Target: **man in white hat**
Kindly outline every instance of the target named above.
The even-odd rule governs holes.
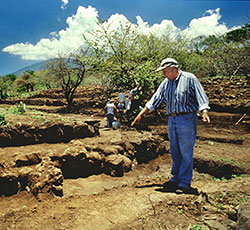
[[[207,112],[209,108],[208,104],[209,102],[206,94],[197,78],[192,73],[181,71],[176,60],[172,58],[167,58],[162,61],[160,66],[156,71],[162,71],[163,75],[165,78],[160,85],[152,97],[146,104],[144,108],[138,115],[132,123],[131,126],[137,123],[139,123],[143,115],[157,108],[162,102],[166,102],[166,113],[168,116],[168,128],[170,144],[170,151],[172,159],[172,167],[171,171],[172,177],[169,181],[164,184],[162,191],[167,192],[175,192],[178,194],[198,194],[198,190],[191,187],[191,181],[193,174],[193,150],[195,142],[197,130],[197,125],[198,121],[197,116],[197,111],[202,112],[202,120],[209,123],[210,119]]]

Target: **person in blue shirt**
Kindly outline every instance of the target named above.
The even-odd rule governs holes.
[[[119,95],[119,102],[121,103],[125,103],[125,96],[124,91],[122,88]]]
[[[139,123],[143,115],[156,109],[161,103],[166,102],[166,113],[168,116],[168,129],[170,145],[170,151],[172,159],[172,167],[171,171],[172,177],[168,182],[164,183],[162,191],[167,192],[174,192],[178,194],[198,194],[198,189],[191,187],[191,181],[193,174],[193,152],[197,131],[197,125],[198,121],[197,116],[197,111],[202,112],[202,121],[209,123],[210,119],[208,115],[209,103],[208,98],[199,81],[192,73],[186,72],[179,69],[177,61],[172,58],[167,58],[162,61],[160,66],[156,71],[162,71],[162,73],[165,78],[160,85],[150,100],[146,104],[142,111],[137,116],[132,123],[131,126]]]
[[[119,114],[119,119],[121,123],[124,119],[124,111],[125,107],[124,103],[120,102],[119,102],[117,106],[117,107]]]

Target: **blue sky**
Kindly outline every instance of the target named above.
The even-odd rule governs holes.
[[[117,21],[124,22],[129,19],[137,25],[137,29],[144,33],[153,32],[159,34],[167,31],[174,36],[178,34],[185,34],[191,38],[200,35],[207,35],[224,33],[232,29],[250,22],[250,1],[236,1],[222,0],[218,1],[214,0],[210,1],[182,0],[7,0],[0,0],[0,75],[8,74],[34,63],[53,57],[60,52],[65,53],[76,50],[83,42],[81,34],[93,31],[96,27],[96,23],[97,19],[106,19],[108,24],[114,24],[114,29]]]

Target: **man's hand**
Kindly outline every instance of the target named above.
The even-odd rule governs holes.
[[[207,111],[203,111],[202,116],[202,121],[208,123],[210,123],[210,119],[208,115]]]
[[[135,124],[139,124],[142,117],[142,116],[150,111],[147,107],[144,107],[143,109],[137,116],[131,124],[131,126],[134,126]]]
[[[135,124],[139,124],[141,119],[140,113],[134,120],[131,124],[132,128]]]

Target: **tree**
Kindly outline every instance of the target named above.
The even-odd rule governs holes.
[[[139,104],[141,104],[141,102],[150,96],[156,89],[159,84],[162,80],[161,73],[157,72],[155,72],[155,66],[153,61],[149,60],[148,61],[141,63],[139,63],[137,67],[133,70],[132,77],[137,84],[137,86],[139,90],[138,97],[139,95]]]
[[[205,41],[206,41],[206,36],[202,35],[203,36],[199,36],[192,39],[191,40],[188,45],[188,47],[191,51],[192,52],[196,53],[197,54],[202,55],[203,52],[206,47],[207,49],[207,45]]]
[[[89,46],[92,51],[92,57],[96,58],[91,65],[95,71],[99,71],[105,74],[108,79],[112,79],[116,86],[125,88],[128,87],[132,87],[136,84],[131,77],[131,73],[138,63],[136,58],[138,57],[137,52],[139,51],[137,42],[138,36],[134,29],[134,25],[128,21],[124,26],[121,22],[119,26],[116,30],[111,30],[110,27],[112,25],[105,26],[104,23],[99,22],[99,29],[95,31],[92,35],[92,40],[88,39],[84,36]]]
[[[122,24],[121,21],[117,28],[112,30],[112,25],[99,22],[99,29],[92,33],[91,39],[87,39],[84,34],[84,37],[88,44],[91,55],[91,63],[88,63],[93,67],[93,71],[101,73],[106,77],[108,85],[112,87],[131,89],[139,85],[142,91],[147,94],[152,93],[147,90],[149,86],[153,84],[157,75],[154,72],[161,60],[167,56],[177,57],[178,56],[183,56],[186,51],[186,41],[179,39],[171,40],[166,34],[159,37],[152,34],[144,34],[136,30],[136,26],[130,22],[128,21]]]
[[[242,27],[231,31],[227,33],[226,32],[225,39],[228,42],[237,42],[248,41],[249,43],[250,35],[250,24],[247,24],[243,26]]]
[[[60,86],[56,80],[57,79],[53,78],[53,75],[51,75],[47,72],[49,71],[45,69],[46,67],[44,66],[43,70],[38,71],[37,70],[36,75],[38,79],[38,82],[43,88],[45,85],[46,89],[56,88],[60,87]]]
[[[249,62],[250,56],[250,25],[246,25],[238,29],[234,30],[227,33],[221,36],[212,35],[202,40],[197,39],[192,42],[196,42],[192,50],[195,53],[201,55],[200,65],[205,72],[205,75],[211,76],[215,76],[218,74],[225,76],[230,76],[232,77],[236,75],[243,75],[249,78],[250,66]]]
[[[23,91],[21,90],[26,90],[26,92],[29,92],[34,91],[34,86],[36,83],[36,78],[34,74],[34,71],[31,71],[27,70],[27,71],[17,78],[14,83],[15,83],[15,84],[19,89],[19,90]]]
[[[7,97],[7,93],[12,87],[13,82],[16,80],[16,76],[14,74],[10,74],[5,76],[0,77],[0,97],[1,99]]]
[[[231,61],[231,67],[233,72],[232,76],[236,75],[237,74],[242,74],[247,77],[249,82],[250,66],[249,60],[250,58],[250,24],[247,24],[238,29],[233,30],[225,34],[222,41],[223,41],[226,48],[229,52]]]
[[[85,63],[83,58],[78,55],[75,55],[71,54],[67,57],[63,57],[59,55],[59,57],[48,61],[46,67],[48,76],[51,77],[51,76],[55,78],[55,79],[60,85],[63,91],[65,98],[66,99],[68,108],[71,108],[73,105],[73,101],[75,92],[78,87],[82,81],[84,77],[85,71]]]

